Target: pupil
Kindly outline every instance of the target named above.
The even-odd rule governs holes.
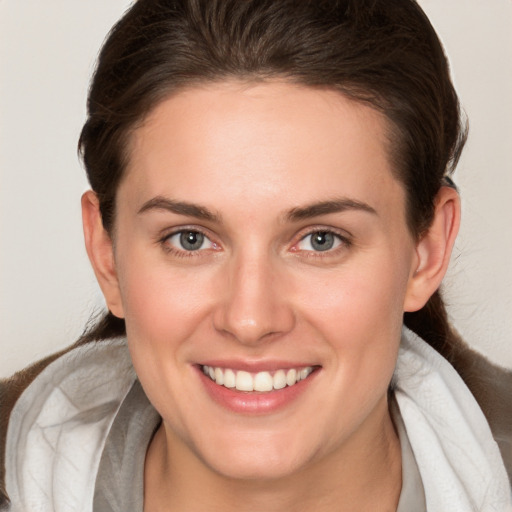
[[[332,248],[334,244],[334,234],[327,232],[318,232],[311,236],[313,237],[311,242],[312,246],[315,250],[321,251],[325,251]]]
[[[183,232],[180,237],[180,242],[183,248],[187,250],[192,251],[200,249],[203,244],[204,239],[204,235],[198,232],[189,231],[191,232]]]

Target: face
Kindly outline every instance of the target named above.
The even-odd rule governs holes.
[[[162,416],[167,439],[212,470],[227,476],[264,478],[287,475],[340,454],[359,439],[367,444],[382,426],[387,390],[395,365],[404,310],[415,259],[415,245],[406,225],[404,192],[400,183],[394,178],[387,153],[386,122],[376,111],[351,101],[335,92],[275,82],[260,84],[225,83],[186,90],[159,104],[133,136],[127,173],[118,190],[114,245],[120,304],[115,313],[126,318],[128,342],[136,371],[147,395]]]

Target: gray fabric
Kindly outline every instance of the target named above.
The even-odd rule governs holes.
[[[393,396],[390,401],[390,409],[393,421],[400,441],[402,461],[402,487],[398,507],[396,512],[426,512],[426,505],[424,488],[418,466],[408,438],[405,426],[397,403]]]
[[[102,455],[114,451],[98,479],[103,487],[103,504],[121,495],[121,503],[112,510],[132,511],[134,499],[143,502],[143,475],[146,450],[159,418],[141,394],[148,411],[140,413],[139,406],[119,414],[136,379],[125,340],[121,338],[78,346],[52,363],[34,380],[17,401],[9,420],[5,452],[6,490],[12,501],[12,512],[28,511],[51,512],[60,511],[91,512]],[[457,373],[442,356],[405,327],[393,380],[393,391],[421,477],[429,512],[512,511],[510,485],[500,453],[486,419],[474,398]],[[132,416],[149,425],[145,436],[129,433]],[[118,449],[104,448],[109,434],[119,443]],[[129,493],[122,491],[130,485]],[[111,429],[118,415],[116,427]],[[408,484],[404,480],[404,494]],[[409,478],[407,468],[403,473]]]
[[[143,512],[144,492],[143,488],[145,455],[152,437],[161,422],[160,417],[148,400],[139,382],[136,381],[122,404],[109,433],[101,459],[96,481],[93,512]],[[390,404],[390,410],[400,441],[402,456],[402,488],[397,512],[426,512],[424,490],[418,468],[396,400],[392,398]]]
[[[161,422],[160,417],[148,400],[138,380],[137,379],[126,397],[115,419],[108,436],[104,447],[96,480],[93,507],[93,512],[143,512],[143,498],[144,466],[146,453],[152,437]]]

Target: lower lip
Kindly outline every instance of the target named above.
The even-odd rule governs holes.
[[[197,367],[198,374],[209,395],[216,403],[233,412],[240,414],[267,414],[278,411],[295,401],[312,383],[319,371],[317,369],[305,379],[300,381],[292,386],[288,386],[282,389],[268,392],[245,392],[223,386],[217,384],[203,373],[201,368]]]

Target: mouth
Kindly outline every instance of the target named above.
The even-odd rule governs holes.
[[[195,365],[197,374],[207,394],[216,404],[233,413],[252,416],[276,413],[297,402],[302,395],[312,396],[308,389],[316,389],[314,383],[322,372],[322,366],[273,361],[262,362],[232,361],[206,361]]]
[[[308,379],[315,370],[315,366],[309,366],[293,368],[281,369],[270,371],[261,371],[254,373],[242,370],[205,365],[201,365],[202,373],[212,381],[219,386],[232,390],[244,392],[249,392],[268,393],[290,387],[294,387],[300,382]]]

